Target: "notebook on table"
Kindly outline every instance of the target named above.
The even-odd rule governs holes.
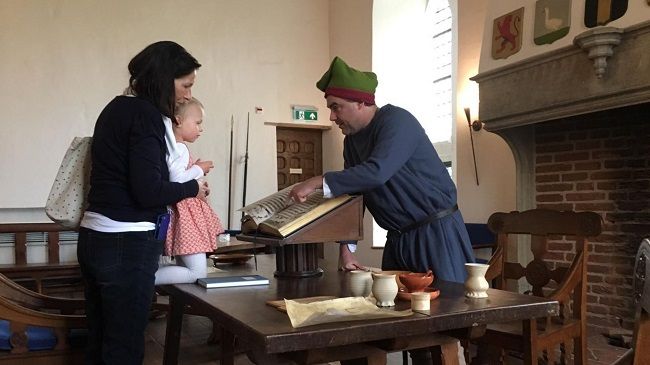
[[[197,280],[197,284],[198,284],[205,288],[215,288],[234,287],[241,286],[264,285],[269,285],[269,279],[259,275],[236,275],[238,276],[212,277],[201,278]]]

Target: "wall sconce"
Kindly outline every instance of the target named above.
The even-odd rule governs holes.
[[[483,123],[478,120],[472,121],[471,120],[470,107],[465,107],[464,110],[468,124],[468,125],[472,130],[476,131],[480,131],[483,127]]]
[[[574,43],[588,53],[588,58],[593,60],[594,67],[597,78],[601,79],[604,75],[607,67],[607,58],[614,54],[613,48],[620,44],[623,31],[622,29],[611,27],[598,27],[579,34],[574,39]]]
[[[470,132],[471,145],[474,165],[475,171],[476,183],[478,187],[479,181],[478,174],[476,158],[472,130],[476,131],[480,131],[482,128],[482,122],[476,120],[472,122],[471,120],[470,107],[466,107],[464,110],[468,124]]]

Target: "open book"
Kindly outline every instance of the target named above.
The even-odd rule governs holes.
[[[323,193],[320,189],[309,195],[306,201],[301,203],[295,203],[289,200],[289,193],[294,186],[290,186],[282,190],[258,201],[239,209],[245,213],[242,222],[242,232],[248,234],[257,232],[276,237],[285,237],[311,222],[322,216],[351,199],[352,197],[348,195],[342,195],[338,197],[329,199],[323,197]]]

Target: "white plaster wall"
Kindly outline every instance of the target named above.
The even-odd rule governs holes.
[[[193,93],[206,105],[205,133],[191,148],[198,157],[214,159],[217,168],[208,176],[213,189],[211,204],[226,222],[229,130],[231,114],[236,120],[234,149],[238,162],[244,154],[246,113],[251,111],[251,127],[247,202],[253,201],[276,191],[275,129],[262,123],[290,121],[290,104],[317,105],[321,111],[321,122],[325,122],[329,116],[322,94],[314,85],[336,54],[360,69],[372,69],[373,0],[277,0],[273,1],[241,0],[200,1],[188,6],[169,0],[112,1],[106,2],[75,0],[2,0],[0,4],[0,49],[4,57],[0,67],[0,106],[6,116],[0,126],[0,222],[32,222],[47,221],[42,209],[62,156],[73,136],[91,134],[97,116],[105,104],[125,87],[128,77],[126,66],[131,57],[149,43],[163,39],[175,40],[186,47],[202,64]],[[496,136],[484,131],[474,133],[481,185],[476,187],[466,124],[459,95],[455,102],[456,114],[457,154],[455,162],[460,205],[467,222],[484,222],[492,211],[514,209],[514,163],[505,144]],[[486,5],[483,0],[464,0],[458,6],[452,1],[458,32],[456,82],[460,93],[472,82],[467,79],[477,73]],[[324,171],[342,168],[342,135],[337,127],[323,133]],[[372,227],[367,215],[364,239],[359,246],[359,259],[366,264],[379,267],[382,249],[371,249]],[[241,163],[234,166],[233,206],[241,205],[243,167]],[[327,245],[327,256],[337,254],[337,245]],[[254,106],[264,107],[263,115],[254,114]],[[237,214],[233,214],[233,228],[237,227]]]
[[[247,112],[251,113],[247,201],[251,202],[276,191],[275,127],[263,125],[265,121],[289,122],[291,104],[322,105],[322,95],[313,85],[330,60],[328,12],[329,0],[233,0],[181,2],[167,0],[109,1],[59,0],[2,0],[0,4],[0,53],[4,56],[0,66],[0,106],[4,119],[0,126],[0,222],[47,221],[41,211],[63,154],[74,136],[91,135],[97,115],[112,97],[121,93],[128,81],[127,63],[136,53],[152,42],[165,39],[176,41],[188,49],[202,64],[193,92],[206,106],[205,133],[191,148],[197,157],[214,160],[216,168],[207,177],[214,191],[210,196],[212,205],[226,223],[230,118],[234,114],[235,124],[234,156],[238,163],[244,154]],[[236,163],[233,174],[233,207],[241,206],[244,164]],[[264,107],[263,115],[254,114],[255,105]],[[329,160],[326,146],[324,166],[333,166]],[[238,227],[238,214],[233,214],[233,229]]]
[[[569,33],[564,37],[549,45],[535,45],[533,39],[535,0],[499,0],[497,1],[489,1],[486,11],[481,57],[479,71],[483,72],[510,64],[537,55],[573,44],[575,36],[590,29],[584,26],[584,18],[585,0],[573,0],[571,8],[571,27]],[[520,51],[506,59],[493,60],[491,56],[492,35],[494,19],[524,6],[524,13],[522,47]],[[624,28],[650,19],[650,7],[646,0],[628,0],[628,10],[622,17],[607,24],[606,26]]]
[[[456,29],[457,40],[456,61],[457,59],[455,104],[456,140],[456,179],[459,207],[467,223],[485,223],[492,213],[500,211],[510,211],[516,209],[516,183],[514,158],[511,151],[503,139],[497,135],[483,130],[472,132],[476,157],[479,184],[477,186],[472,153],[470,134],[463,108],[470,107],[473,120],[479,119],[478,110],[478,84],[468,79],[478,73],[483,38],[483,26],[488,5],[484,0],[464,0],[458,2]]]

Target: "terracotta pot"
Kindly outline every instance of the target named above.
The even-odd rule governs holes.
[[[425,273],[414,273],[400,274],[399,276],[400,280],[406,287],[409,292],[421,292],[433,282],[434,276],[430,270]]]

